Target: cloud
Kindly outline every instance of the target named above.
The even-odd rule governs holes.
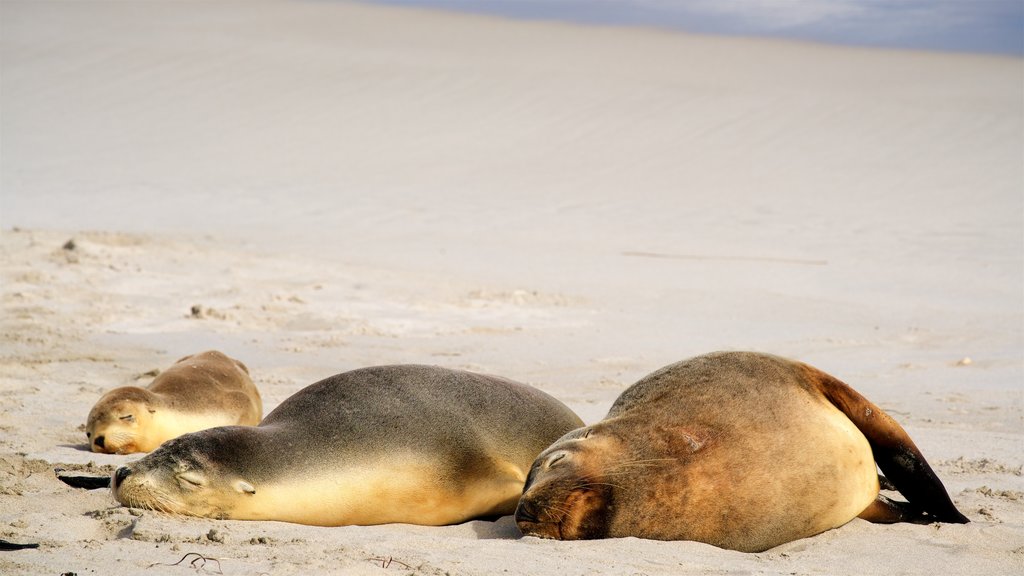
[[[659,14],[669,26],[699,32],[780,36],[841,43],[954,50],[975,50],[1024,54],[1024,3],[1020,0],[604,0],[604,5],[615,4],[624,9],[633,8]]]
[[[653,0],[635,0],[637,5],[658,10],[670,10],[697,15],[714,15],[728,18],[738,25],[745,25],[753,28],[783,30],[843,18],[858,17],[866,12],[865,3],[848,0],[744,0],[736,1],[694,0],[690,2],[676,2]]]
[[[1018,0],[745,0],[675,0],[604,0],[625,7],[632,5],[645,9],[701,17],[720,17],[728,20],[737,26],[755,29],[780,31],[813,27],[861,29],[868,34],[871,30],[866,28],[879,26],[892,29],[924,29],[935,31],[977,24],[991,18],[1024,12],[1024,5]]]
[[[384,3],[439,7],[517,17],[634,25],[653,25],[700,33],[775,36],[847,44],[1024,54],[1024,1],[1020,0],[369,0]]]

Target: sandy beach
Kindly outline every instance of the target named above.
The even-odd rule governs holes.
[[[0,10],[0,540],[39,543],[39,549],[0,552],[3,574],[310,574],[978,574],[1021,574],[1024,563],[1024,60],[1014,57],[867,49],[773,40],[709,37],[650,29],[571,25],[326,1],[192,2],[5,2]],[[562,543],[521,537],[511,517],[444,527],[397,525],[333,528],[175,517],[119,507],[107,491],[73,489],[55,479],[55,467],[101,474],[137,457],[90,453],[85,443],[84,418],[104,390],[141,384],[185,354],[216,348],[247,363],[269,411],[300,388],[337,372],[378,364],[426,363],[498,374],[536,386],[561,399],[588,424],[600,420],[622,389],[666,364],[714,350],[757,350],[800,359],[843,379],[903,423],[971,523],[966,525],[878,525],[860,521],[755,555],[702,544],[625,539]]]

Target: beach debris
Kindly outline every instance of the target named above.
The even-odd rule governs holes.
[[[180,566],[187,559],[194,556],[189,562],[188,565],[198,572],[205,572],[207,563],[216,563],[216,570],[211,573],[223,574],[219,560],[215,558],[205,556],[201,554],[193,552],[189,552],[183,556],[180,560],[172,564],[164,563],[154,563],[147,566],[150,568],[157,566]]]
[[[386,557],[373,557],[368,560],[375,562],[380,562],[380,566],[385,569],[389,568],[392,563],[400,565],[406,569],[411,569],[413,568],[409,565],[397,560],[390,556]]]
[[[973,364],[973,360],[969,357],[965,357],[957,361],[955,365],[958,366],[968,366],[972,364]]]
[[[64,243],[61,248],[61,253],[64,257],[67,263],[74,264],[79,262],[79,247],[75,239],[71,238]]]
[[[193,304],[190,309],[190,317],[197,319],[203,319],[210,318],[222,320],[227,319],[227,315],[223,312],[219,310],[199,304]]]

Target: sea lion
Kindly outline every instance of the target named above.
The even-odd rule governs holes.
[[[968,521],[953,505],[943,486],[906,432],[889,416],[844,383],[806,364],[756,352],[718,352],[670,365],[645,377],[620,394],[604,420],[565,435],[539,455],[532,467],[514,517],[523,534],[556,539],[587,539],[630,536],[663,540],[692,540],[741,551],[756,552],[837,527],[858,516],[873,522],[928,521],[963,523]],[[879,494],[878,466],[910,503],[893,501]]]
[[[425,525],[447,525],[478,517],[512,514],[535,455],[567,432],[582,425],[582,421],[561,402],[535,388],[499,377],[421,365],[394,365],[364,368],[332,376],[304,388],[280,404],[256,427],[220,427],[180,436],[140,460],[114,470],[111,486],[115,498],[124,505],[182,514],[224,519],[275,520],[320,526],[367,525],[398,522]]]
[[[257,425],[262,417],[262,401],[245,365],[217,351],[207,351],[182,358],[160,374],[145,388],[134,386],[119,387],[106,393],[92,408],[87,419],[86,432],[92,451],[122,454],[151,451],[167,440],[190,432],[223,425]]]

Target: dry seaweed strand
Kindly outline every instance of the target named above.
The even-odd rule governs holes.
[[[380,562],[381,568],[388,568],[393,563],[398,564],[407,569],[412,569],[411,566],[403,562],[396,560],[393,557],[389,556],[385,558],[383,557],[373,557],[368,560],[376,562]]]
[[[207,570],[205,567],[207,562],[212,562],[216,563],[216,574],[223,574],[219,560],[215,558],[207,557],[201,554],[194,552],[188,552],[180,560],[172,564],[164,563],[154,563],[149,565],[148,568],[151,568],[155,566],[177,566],[182,564],[185,560],[191,556],[196,556],[188,563],[192,568],[198,572]]]

